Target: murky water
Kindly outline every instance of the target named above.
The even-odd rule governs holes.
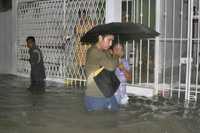
[[[83,132],[92,133],[179,133],[200,133],[200,107],[196,106],[189,109],[185,109],[182,103],[176,101],[159,98],[161,99],[159,101],[136,97],[132,97],[130,101],[130,105],[121,109],[119,112],[96,112],[90,113],[85,111],[83,103],[83,89],[74,87],[66,87],[60,84],[49,82],[44,93],[32,93],[26,89],[29,85],[29,79],[10,75],[0,75],[0,133],[85,133]]]

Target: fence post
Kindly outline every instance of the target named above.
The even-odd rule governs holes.
[[[186,85],[185,100],[189,100],[190,98],[190,90],[191,82],[190,84],[191,76],[191,71],[192,55],[192,27],[193,15],[192,11],[193,13],[193,0],[189,0],[188,3],[188,28],[187,41],[188,39],[187,44],[187,59],[186,74]]]
[[[160,67],[160,63],[159,59],[160,55],[159,51],[160,53],[159,43],[159,39],[160,38],[156,37],[155,42],[155,54],[154,59],[155,57],[154,65],[155,63],[154,74],[154,95],[157,95],[158,93],[158,86],[159,80],[158,82],[159,78]],[[160,0],[156,0],[156,10],[155,8],[156,12],[156,31],[160,32],[158,31],[160,31],[160,4],[161,4]]]

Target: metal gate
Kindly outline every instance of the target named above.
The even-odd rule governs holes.
[[[200,91],[199,66],[199,51],[200,29],[200,9],[199,11],[200,4],[198,0],[124,0],[122,4],[122,17],[124,21],[128,21],[140,23],[144,24],[150,27],[155,29],[161,33],[159,37],[154,40],[142,40],[138,42],[133,42],[131,49],[129,45],[127,47],[127,56],[130,60],[133,65],[133,79],[132,84],[136,84],[148,86],[155,88],[155,92],[160,94],[164,96],[168,96],[173,98],[177,98],[181,100],[193,101],[197,101],[200,97],[199,95]]]
[[[46,70],[46,74],[48,78],[52,78],[56,80],[64,80],[74,82],[86,81],[84,70],[85,54],[88,46],[83,46],[79,44],[80,36],[95,25],[100,24],[105,22],[105,4],[106,0],[16,0],[17,8],[17,47],[17,70],[18,74],[23,75],[29,75],[30,69],[28,58],[29,60],[28,49],[25,40],[27,36],[34,36],[36,39],[36,43],[43,53],[45,66]]]

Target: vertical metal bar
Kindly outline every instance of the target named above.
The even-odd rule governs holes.
[[[129,54],[128,47],[128,42],[126,40],[125,49],[125,58],[127,61],[129,57],[128,52]]]
[[[140,67],[139,65],[139,83],[141,83],[142,69],[142,60],[143,62],[142,57],[142,48],[143,50],[142,40],[140,40],[140,53],[139,51],[140,54],[139,61],[140,59],[139,63]],[[139,1],[141,2],[140,5],[140,22],[142,25],[143,21],[143,9],[142,11],[143,5],[143,0]]]
[[[154,64],[155,64],[154,77],[154,95],[157,95],[158,94],[158,90],[159,88],[158,89],[159,77],[159,71],[160,65],[159,67],[159,62],[160,58],[159,60],[160,55],[159,52],[160,52],[159,43],[159,37],[156,37],[155,44],[155,56],[154,54],[155,59]],[[159,31],[160,31],[160,6],[161,0],[156,0],[156,30]]]
[[[187,36],[188,40],[187,47],[187,55],[188,61],[187,59],[186,74],[186,87],[185,100],[190,100],[190,90],[191,82],[190,84],[191,74],[191,66],[192,50],[192,21],[193,13],[192,15],[193,5],[193,0],[189,0],[188,3],[188,32]]]
[[[140,46],[139,59],[139,83],[141,83],[142,69],[142,40],[140,40],[140,45],[138,46]]]
[[[129,0],[126,0],[126,10],[127,8],[126,13],[126,22],[130,21],[128,20],[129,14],[129,10],[128,12],[129,5],[128,4]]]
[[[128,4],[129,0],[126,0],[126,12],[125,16],[126,20],[124,21],[128,22],[129,21],[128,18],[129,14],[128,16],[129,12],[128,10],[129,6]],[[130,58],[130,57],[129,54],[130,56],[128,49],[128,43],[127,41],[125,47],[126,55],[126,59]],[[132,52],[132,56],[131,60],[133,61],[132,64],[132,69],[134,73],[134,51]],[[132,76],[132,85],[134,82],[134,76]],[[135,16],[134,14],[133,16]],[[133,73],[132,75],[134,75]],[[134,19],[133,18],[133,20],[134,20]]]
[[[135,46],[135,42],[133,39],[132,46],[132,84],[135,84],[135,75],[136,77],[135,73],[136,75],[135,70],[135,53],[136,55],[135,51],[136,53]],[[133,21],[135,24],[136,20],[136,0],[132,0],[133,2],[133,12],[134,10]]]
[[[135,67],[136,71],[135,69],[136,73],[136,77],[135,75],[136,78],[136,81],[139,82],[139,45],[138,41],[135,45]]]
[[[140,7],[140,23],[143,24],[143,0],[141,0]]]
[[[136,83],[135,82],[135,41],[133,39],[133,43],[132,56],[132,84]]]
[[[172,37],[173,35],[172,40],[172,56],[171,60],[172,58],[172,63],[171,68],[172,66],[171,77],[171,89],[173,89],[173,80],[174,76],[173,78],[174,68],[174,46],[175,42],[174,44],[175,32],[175,6],[176,8],[175,0],[173,2],[173,19],[172,17],[173,21],[172,28],[173,32],[172,30]],[[172,90],[170,93],[170,96],[172,96]]]
[[[166,67],[165,69],[166,55],[166,46],[167,38],[166,40],[167,36],[166,37],[167,33],[167,0],[164,0],[164,20],[165,18],[164,22],[165,22],[164,28],[165,26],[164,31],[164,35],[165,33],[164,40],[164,48],[163,63],[163,82],[165,85],[165,76],[166,72],[165,71]]]
[[[198,30],[197,35],[198,33],[197,43],[198,47],[197,48],[197,57],[196,72],[196,86],[195,95],[197,96],[198,92],[198,90],[199,84],[198,86],[199,80],[199,51],[200,45],[199,47],[200,43],[199,45],[200,41],[200,32],[199,34],[200,30],[200,10],[198,10],[198,20],[197,27],[198,25]],[[198,6],[200,9],[200,3],[198,0]],[[198,97],[196,97],[196,101],[197,99]]]
[[[66,16],[66,9],[65,9],[66,8],[66,0],[63,0],[64,3],[63,5],[63,14],[64,16],[63,16],[63,26],[65,31],[66,30],[66,19],[65,19],[65,16]],[[66,32],[64,31],[64,32]],[[64,33],[64,34],[66,34]]]
[[[64,40],[63,38],[64,42],[65,43],[67,42],[65,41],[66,39],[65,40],[66,36],[68,36],[66,34],[67,30],[66,32],[67,27],[66,24],[67,26],[66,22],[66,18],[65,20],[66,14],[66,0],[63,0],[64,4],[63,5],[63,25],[64,33],[63,31],[64,35]],[[64,49],[63,53],[64,52],[63,58],[64,56],[63,69],[67,70],[66,69],[66,65],[67,65],[66,59],[65,56],[66,58],[65,52],[66,52]],[[66,74],[64,70],[63,73],[63,78],[66,78]],[[67,45],[67,44],[64,44],[66,45]],[[65,46],[63,47],[65,48]]]
[[[137,0],[136,3],[136,23],[140,22],[139,21],[139,0]]]
[[[126,55],[126,60],[127,60],[129,56],[127,55],[129,54],[128,47],[128,43],[127,41],[125,46],[126,50],[126,53],[125,51]],[[127,8],[126,13],[126,22],[128,22],[128,0],[126,0],[126,10]]]
[[[135,6],[135,0],[132,0],[132,13],[134,13],[133,16],[133,22],[134,24],[136,20],[134,19],[136,18],[135,15],[135,8],[136,4]]]
[[[133,67],[135,67],[135,74],[134,72],[135,76],[134,74],[135,80],[135,82],[138,82],[138,63],[139,65],[138,60],[139,60],[138,56],[139,52],[137,51],[139,51],[138,46],[139,45],[135,43],[134,46],[135,46],[134,53],[135,63]],[[134,8],[135,6],[134,12],[135,10],[135,23],[138,23],[139,21],[139,17],[138,19],[139,14],[138,16],[139,12],[139,8],[138,10],[139,6],[139,0],[135,0],[135,2],[134,0],[135,4]]]
[[[196,69],[196,79],[195,92],[195,102],[197,99],[196,95],[197,97],[198,84],[198,80],[199,72],[198,74],[199,68],[199,64],[198,66],[199,62],[199,39],[200,35],[199,37],[199,31],[198,33],[198,37],[197,44],[197,50],[196,57],[197,55]],[[198,23],[198,32],[199,30],[200,30],[199,25],[199,21]]]
[[[139,67],[138,69],[139,59],[139,54],[138,56],[139,52],[139,46],[137,42],[137,44],[135,43],[134,55],[135,61],[135,65],[134,63],[135,67],[134,65],[135,69],[135,76],[134,74],[135,78],[135,81],[138,82],[138,81],[139,77],[138,79],[139,74],[138,71]],[[135,23],[138,23],[139,21],[139,14],[138,16],[139,12],[139,0],[135,0],[135,10],[134,8],[135,14]]]
[[[151,20],[150,22],[151,16],[151,2],[150,1],[152,0],[148,0],[148,27],[150,27],[151,23],[150,24]]]
[[[150,53],[150,40],[148,40],[147,43],[147,85],[149,82],[149,65],[150,61],[149,63],[150,57],[149,59]],[[151,7],[150,0],[148,0],[148,27],[150,27],[151,23],[150,25],[150,21],[151,15],[150,17],[151,12],[150,8],[151,10]]]
[[[181,0],[181,9],[180,13],[181,17],[180,15],[181,19],[180,17],[181,21],[180,26],[180,51],[179,56],[180,56],[179,71],[179,76],[178,91],[178,98],[180,98],[180,94],[181,90],[180,86],[181,82],[181,73],[182,69],[181,64],[182,52],[183,38],[183,1]]]
[[[147,85],[149,82],[149,78],[150,74],[149,76],[150,68],[149,70],[150,64],[149,65],[150,61],[150,40],[147,40],[147,69],[146,67],[147,73],[146,72],[147,78]]]

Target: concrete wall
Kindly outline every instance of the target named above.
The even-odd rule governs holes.
[[[12,28],[12,12],[13,11],[9,10],[5,12],[0,12],[0,73],[8,73],[10,72],[12,68],[11,69],[12,65],[12,30],[11,32]]]
[[[15,56],[16,58],[15,49],[15,17],[13,16],[16,16],[14,10],[7,10],[9,11],[1,12],[0,13],[0,73],[15,73]],[[13,4],[14,9],[15,8],[15,4]],[[15,3],[15,0],[12,1]]]

